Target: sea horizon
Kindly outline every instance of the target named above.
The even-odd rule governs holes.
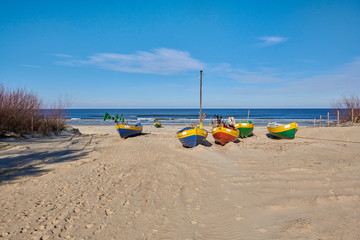
[[[79,108],[75,109],[66,109],[66,119],[68,124],[75,125],[108,125],[113,124],[112,120],[103,121],[103,117],[106,112],[113,116],[116,114],[120,115],[123,114],[125,121],[132,124],[140,122],[145,125],[152,125],[156,117],[163,125],[172,125],[193,124],[198,122],[199,116],[199,108]],[[241,121],[247,119],[251,121],[256,125],[266,125],[269,121],[273,122],[286,123],[296,121],[301,126],[309,126],[314,124],[314,119],[318,120],[322,115],[322,124],[327,123],[327,115],[329,112],[329,119],[332,124],[337,119],[331,108],[253,108],[249,109],[245,108],[204,108],[201,112],[207,114],[204,123],[209,125],[216,114],[226,119],[230,116],[235,118],[236,121]]]

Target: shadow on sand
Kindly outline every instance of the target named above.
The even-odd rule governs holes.
[[[134,135],[122,138],[125,139],[132,138],[140,136],[145,136],[150,134],[152,133],[142,133],[144,132]]]
[[[83,157],[89,153],[78,150],[61,150],[59,151],[54,151],[48,152],[46,151],[33,153],[35,152],[21,154],[17,153],[9,154],[10,156],[4,158],[0,158],[0,184],[10,181],[15,180],[21,177],[28,176],[40,176],[50,171],[47,169],[43,169],[43,166],[47,164],[53,164],[65,162],[70,162],[75,161]],[[17,156],[12,157],[11,155],[15,155]]]
[[[212,145],[209,141],[205,140],[203,141],[205,142],[200,143],[197,145],[195,146],[202,145],[206,147],[211,147]],[[193,148],[195,147],[191,147],[185,146],[183,145],[184,148]]]
[[[269,133],[267,133],[266,136],[271,139],[277,140],[281,140],[281,138],[276,137]]]
[[[229,143],[230,143],[232,142],[228,142],[224,144],[221,144],[219,141],[215,141],[216,146],[217,145],[224,146]],[[242,141],[240,139],[236,139],[233,143],[239,143]]]
[[[203,143],[200,144],[207,147],[211,147],[212,145],[209,141],[205,140]]]

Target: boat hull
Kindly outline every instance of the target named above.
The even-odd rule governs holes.
[[[119,133],[121,138],[125,138],[138,135],[142,133],[143,128],[141,124],[136,124],[138,125],[116,125],[116,128],[118,132]]]
[[[244,138],[245,138],[251,135],[253,131],[254,127],[254,124],[250,121],[245,121],[235,124],[235,126],[239,131],[239,137]]]
[[[216,142],[221,143],[219,144],[224,145],[229,142],[235,142],[237,139],[239,135],[239,131],[236,129],[227,128],[223,127],[215,127],[213,128],[212,129],[212,134]]]
[[[157,122],[155,124],[154,122],[154,126],[157,128],[159,128],[163,125],[162,124]]]
[[[295,137],[295,135],[298,130],[298,124],[295,122],[289,124],[273,127],[267,127],[270,134],[278,138],[290,139],[294,139]]]
[[[204,129],[196,127],[185,127],[185,128],[177,132],[177,136],[179,140],[184,147],[191,148],[195,147],[200,144],[203,144],[205,141],[208,134],[208,132]]]

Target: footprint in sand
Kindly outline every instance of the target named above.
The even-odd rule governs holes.
[[[194,225],[197,224],[197,220],[192,220],[191,223],[192,224]]]
[[[84,228],[88,229],[92,228],[94,225],[95,224],[91,223],[84,226],[86,227]]]

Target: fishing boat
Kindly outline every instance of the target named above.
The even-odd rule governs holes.
[[[239,130],[225,126],[218,126],[212,128],[212,134],[216,142],[221,143],[219,144],[224,145],[229,142],[236,142],[239,135]]]
[[[156,128],[159,128],[163,125],[159,122],[155,122],[154,125]]]
[[[181,130],[177,132],[177,136],[179,140],[185,148],[186,147],[191,148],[195,147],[199,144],[200,144],[204,143],[208,134],[208,132],[206,130],[199,126],[187,126]]]
[[[116,125],[116,128],[119,133],[121,137],[122,138],[126,139],[128,137],[139,135],[142,133],[143,127],[141,123],[137,123],[139,124],[133,125],[124,124]]]
[[[159,128],[163,125],[158,121],[157,117],[154,121],[154,126],[157,128]]]
[[[288,124],[281,124],[274,122],[272,122],[267,125],[268,130],[271,135],[279,138],[294,139],[295,137],[295,135],[298,130],[298,124],[295,122]]]
[[[204,144],[206,140],[208,133],[203,127],[203,125],[202,121],[206,116],[206,114],[202,115],[202,71],[200,71],[200,107],[199,120],[199,124],[194,126],[190,126],[188,125],[184,128],[177,132],[177,136],[179,140],[184,147],[191,148],[195,147],[200,144]]]
[[[216,121],[212,129],[212,134],[215,140],[215,142],[219,143],[222,145],[224,145],[229,142],[236,142],[239,135],[239,130],[238,130],[231,124],[232,118],[229,117],[229,125],[227,125],[222,121],[222,117],[216,116]]]
[[[143,127],[141,123],[138,123],[134,125],[129,124],[125,123],[125,121],[123,117],[122,119],[123,114],[119,117],[117,113],[113,118],[110,114],[106,113],[105,114],[103,118],[104,122],[107,119],[111,119],[115,122],[117,130],[120,135],[120,137],[125,139],[128,137],[134,136],[138,135],[142,133]]]
[[[253,125],[252,121],[247,120],[243,120],[242,122],[237,123],[233,126],[239,130],[239,137],[244,138],[245,138],[251,135],[253,131],[254,127],[254,123]]]

